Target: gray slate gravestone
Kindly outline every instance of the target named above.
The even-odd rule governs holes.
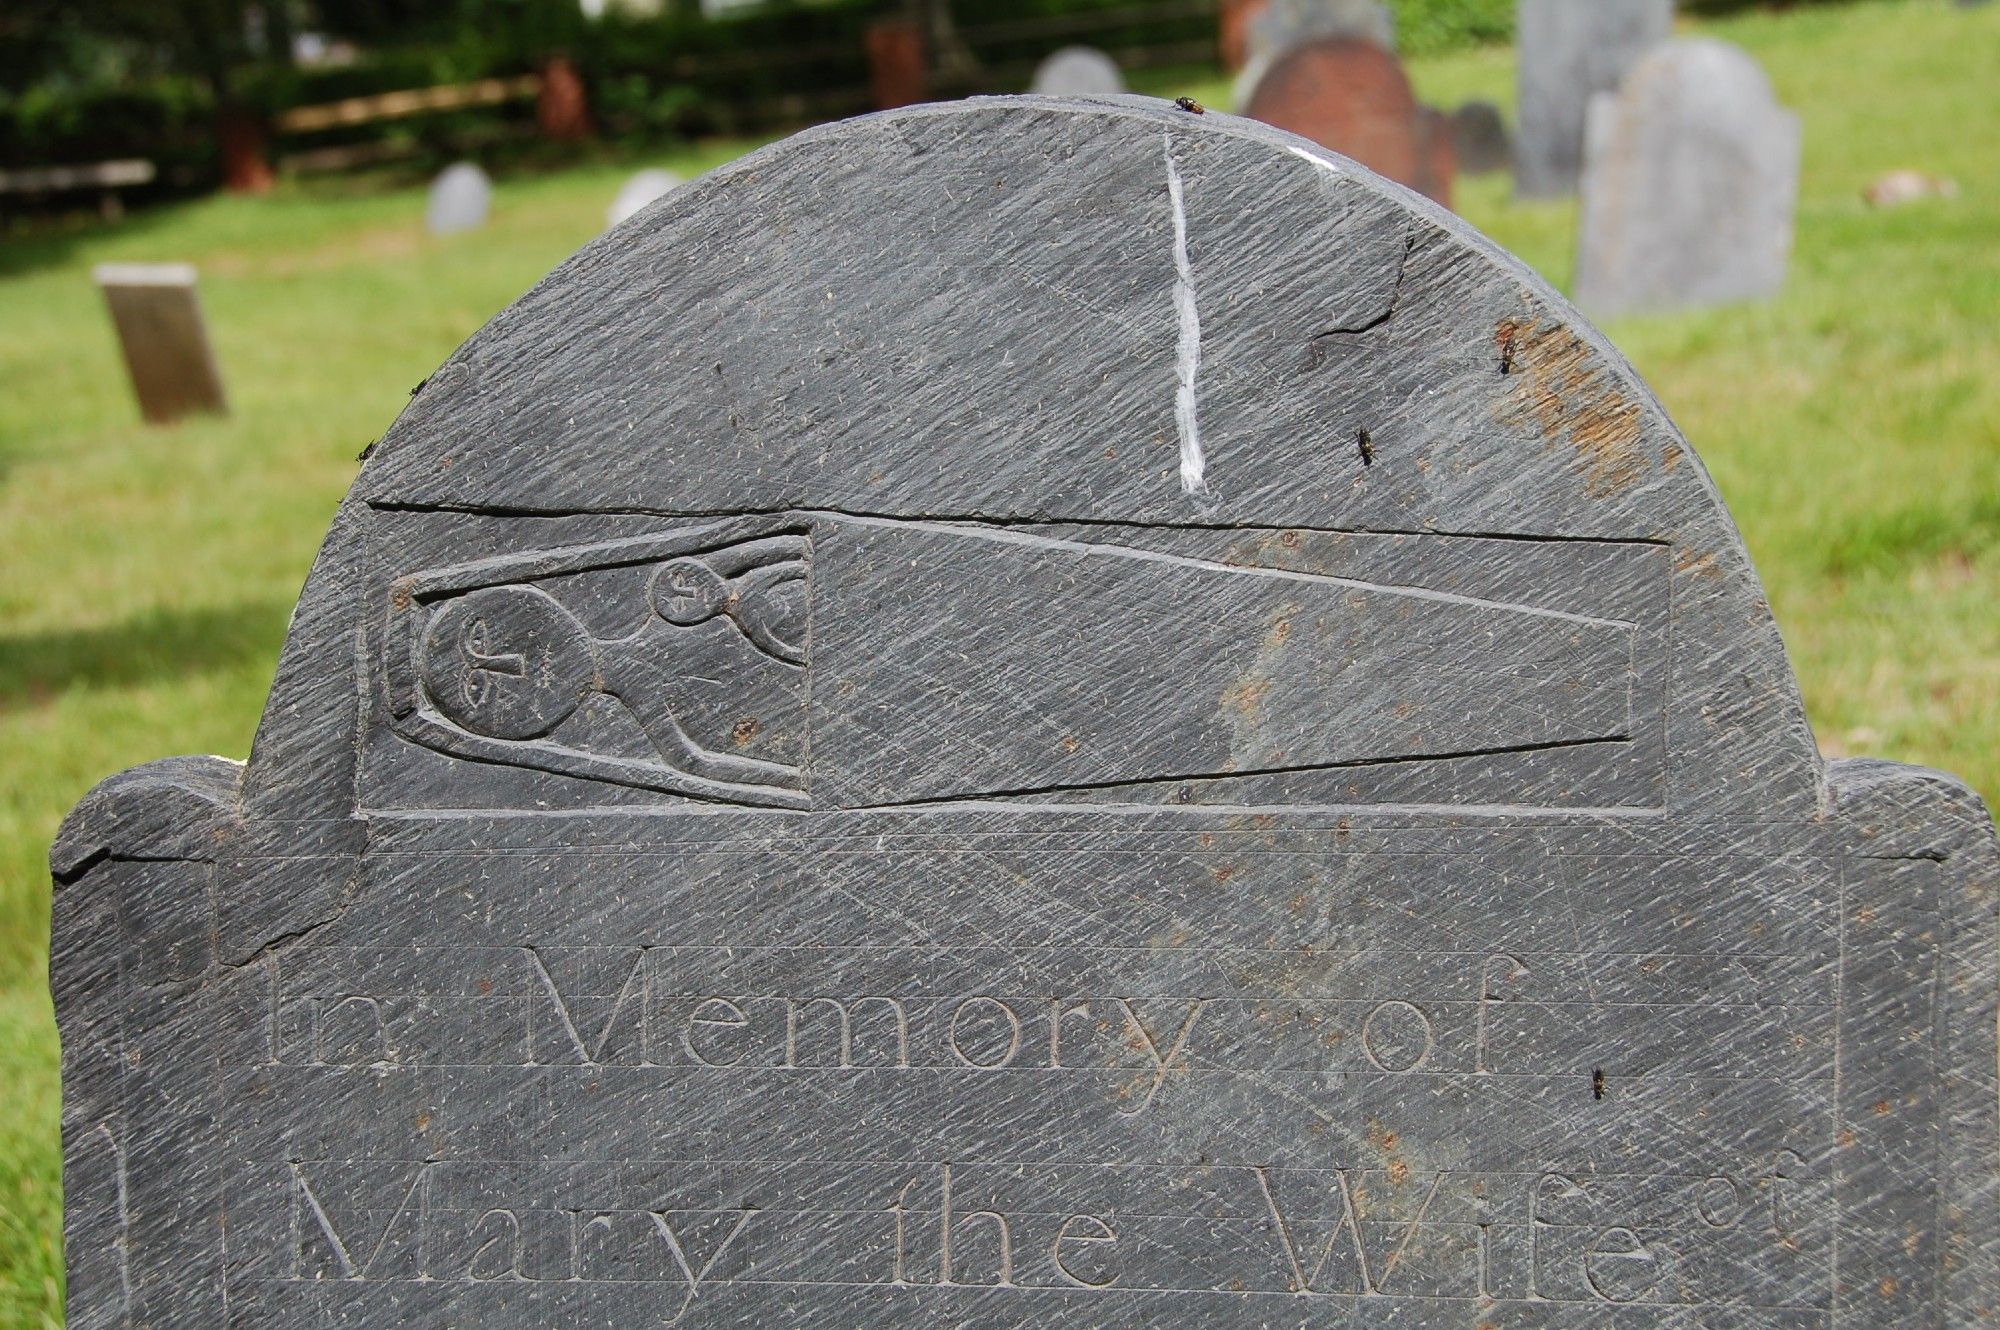
[[[1460,173],[1481,174],[1503,171],[1511,168],[1514,151],[1513,141],[1498,106],[1489,100],[1470,100],[1460,105],[1450,116],[1455,163]]]
[[[1798,118],[1780,106],[1763,71],[1748,54],[1726,43],[1706,38],[1677,40],[1658,48],[1631,71],[1617,95],[1605,95],[1592,106],[1579,228],[1577,298],[1582,307],[1600,317],[1635,311],[1713,304],[1769,296],[1782,286],[1791,247],[1798,185],[1801,138]]]
[[[1524,197],[1551,197],[1573,193],[1579,181],[1588,104],[1594,94],[1616,90],[1627,71],[1652,47],[1670,37],[1675,0],[1517,0],[1517,102],[1516,189]]]
[[[452,165],[439,174],[432,184],[427,201],[426,226],[434,234],[445,234],[477,228],[485,222],[491,204],[492,188],[490,180],[484,171],[474,163],[460,162]]]
[[[57,840],[53,970],[63,1043],[70,1326],[1251,1327],[1309,1325],[1794,1328],[1970,1324],[1996,1298],[1995,837],[1980,800],[1943,774],[1867,761],[1821,763],[1754,570],[1702,466],[1630,367],[1542,281],[1445,213],[1299,140],[1242,120],[1142,103],[1006,98],[928,106],[810,130],[694,181],[559,268],[434,373],[363,468],[304,590],[250,762],[176,758],[112,777],[74,811]]]
[[[606,226],[615,226],[637,213],[646,206],[679,186],[681,177],[663,169],[649,168],[635,173],[622,187],[607,211]]]
[[[1118,64],[1103,52],[1089,47],[1071,46],[1062,48],[1045,58],[1036,69],[1031,88],[1035,94],[1065,96],[1121,93],[1126,89]]]
[[[1248,29],[1249,56],[1275,56],[1302,42],[1322,38],[1351,37],[1365,39],[1393,52],[1397,48],[1393,13],[1379,0],[1270,0],[1263,10],[1251,19]]]
[[[106,299],[141,414],[149,423],[168,424],[192,413],[227,413],[225,391],[207,334],[196,289],[197,271],[188,264],[118,264],[97,265],[92,276]]]

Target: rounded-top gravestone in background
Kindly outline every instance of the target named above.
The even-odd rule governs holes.
[[[1248,21],[1248,55],[1276,56],[1302,42],[1326,38],[1354,38],[1372,42],[1386,50],[1396,50],[1396,33],[1393,12],[1380,0],[1271,0]]]
[[[1350,38],[1370,42],[1392,53],[1396,48],[1394,15],[1378,0],[1270,0],[1250,17],[1246,24],[1246,58],[1232,85],[1234,108],[1241,112],[1249,103],[1260,79],[1276,60],[1296,46],[1319,39]]]
[[[1793,238],[1801,149],[1800,121],[1778,103],[1771,84],[1755,60],[1740,48],[1709,38],[1691,38],[1660,45],[1631,71],[1617,94],[1605,94],[1592,105],[1579,221],[1577,300],[1598,316],[1754,299],[1775,294],[1783,284]]]
[[[664,169],[650,168],[635,173],[622,187],[607,211],[606,226],[615,226],[680,185],[681,181],[677,175]]]
[[[1098,49],[1082,46],[1071,46],[1060,49],[1044,59],[1036,70],[1030,90],[1036,94],[1067,96],[1119,93],[1125,91],[1124,79],[1115,61]]]
[[[1336,1325],[1880,1329],[1977,1323],[1996,1295],[1995,839],[1977,797],[1936,772],[1819,757],[1758,579],[1702,465],[1628,364],[1544,282],[1467,227],[1346,160],[1254,122],[1142,103],[1014,97],[924,107],[811,130],[695,180],[561,265],[433,373],[363,467],[305,586],[249,763],[177,758],[110,778],[58,836],[51,968],[64,1044],[65,1246],[72,1327],[655,1326],[702,1330]]]
[[[1488,100],[1470,100],[1460,105],[1451,115],[1451,130],[1455,164],[1459,170],[1469,174],[1485,174],[1509,169],[1513,160],[1513,142],[1498,106]]]
[[[1419,106],[1404,69],[1393,53],[1372,42],[1356,38],[1327,38],[1308,42],[1285,51],[1258,77],[1243,114],[1303,136],[1358,161],[1377,172],[1449,206],[1452,176],[1450,121]]]
[[[477,228],[485,222],[491,204],[492,186],[489,178],[478,165],[468,162],[459,162],[448,167],[436,177],[429,191],[425,216],[427,229],[435,234],[445,234]]]
[[[1515,48],[1517,53],[1517,100],[1516,189],[1525,197],[1550,197],[1573,193],[1579,180],[1588,103],[1595,94],[1616,90],[1625,74],[1649,49],[1670,36],[1676,0],[1518,0]]]

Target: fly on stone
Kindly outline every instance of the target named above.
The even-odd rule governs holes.
[[[1184,111],[1199,115],[1205,113],[1205,107],[1191,96],[1180,96],[1175,98],[1175,105]]]

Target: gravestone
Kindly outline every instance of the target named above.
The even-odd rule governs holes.
[[[1616,90],[1627,72],[1649,49],[1670,37],[1675,0],[1517,0],[1517,104],[1516,189],[1524,197],[1555,197],[1575,192],[1581,168],[1586,118],[1592,95]]]
[[[1313,40],[1288,50],[1263,72],[1242,111],[1249,116],[1312,140],[1450,207],[1453,171],[1451,122],[1446,116],[1419,105],[1401,63],[1389,50],[1357,37]]]
[[[1221,0],[1218,12],[1217,51],[1223,67],[1226,71],[1239,71],[1249,57],[1250,36],[1249,26],[1264,10],[1270,0]]]
[[[1069,46],[1047,56],[1036,69],[1031,87],[1032,92],[1043,95],[1073,96],[1123,93],[1125,85],[1117,64],[1100,50],[1082,46]]]
[[[448,167],[436,177],[429,191],[426,210],[426,227],[434,234],[448,234],[477,228],[484,224],[491,204],[492,186],[487,174],[474,163],[458,162]]]
[[[1576,286],[1578,303],[1597,316],[1753,299],[1774,294],[1783,283],[1792,241],[1800,158],[1798,118],[1780,106],[1763,71],[1745,51],[1715,39],[1680,39],[1658,48],[1633,69],[1618,94],[1605,96],[1592,107],[1580,218]]]
[[[869,67],[871,96],[877,109],[891,109],[924,101],[928,95],[929,67],[923,30],[918,24],[903,17],[890,16],[874,20],[864,32],[864,45]]]
[[[128,1326],[1249,1327],[1338,1325],[1751,1328],[1976,1324],[2000,1292],[1995,1064],[1996,840],[1978,797],[1934,771],[1820,757],[1746,549],[1692,451],[1623,358],[1538,278],[1468,228],[1302,140],[1218,112],[1020,97],[937,105],[813,129],[717,170],[567,261],[433,373],[362,469],[303,592],[250,762],[173,758],[107,780],[68,817],[55,845],[53,980],[62,1032],[69,1325]]]
[[[651,203],[679,186],[682,181],[673,173],[659,168],[649,168],[635,173],[622,187],[607,211],[606,226],[614,226],[624,221]]]
[[[1387,5],[1377,0],[1270,0],[1248,22],[1249,54],[1276,56],[1301,43],[1322,38],[1354,38],[1370,41],[1386,50],[1396,50],[1395,18]]]
[[[1396,49],[1394,19],[1388,7],[1377,0],[1269,0],[1244,22],[1247,39],[1246,58],[1233,83],[1233,104],[1239,111],[1249,105],[1259,81],[1272,65],[1294,47],[1320,39],[1349,38],[1370,42],[1391,53]]]
[[[168,424],[193,413],[227,413],[227,403],[220,375],[207,335],[196,290],[197,271],[187,264],[118,264],[97,265],[92,274],[107,302],[141,414],[151,424]]]
[[[1462,104],[1452,113],[1451,136],[1456,168],[1468,174],[1487,174],[1510,169],[1513,161],[1513,142],[1498,106],[1489,100],[1471,100]]]

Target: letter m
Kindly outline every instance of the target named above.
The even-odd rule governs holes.
[[[301,1161],[289,1164],[292,1184],[290,1280],[334,1278],[356,1280],[382,1276],[398,1252],[407,1252],[410,1260],[400,1263],[410,1271],[405,1277],[423,1277],[424,1231],[431,1174],[437,1163],[422,1163],[410,1174],[398,1200],[369,1241],[369,1216],[382,1214],[379,1208],[330,1209],[308,1178]]]

